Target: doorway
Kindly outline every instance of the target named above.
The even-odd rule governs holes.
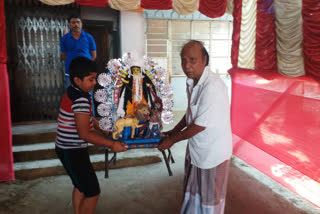
[[[100,21],[93,21],[83,20],[83,30],[88,33],[90,33],[93,37],[95,41],[97,50],[97,56],[96,60],[97,68],[97,76],[101,73],[106,72],[106,68],[108,61],[112,58],[114,58],[115,54],[117,55],[116,51],[114,47],[118,45],[114,44],[116,43],[117,32],[113,31],[113,24],[112,22]],[[98,102],[94,101],[93,106],[94,108],[94,112],[97,112],[97,108]],[[95,89],[94,87],[94,92],[102,88],[99,84],[96,84]]]
[[[9,1],[5,1],[7,50],[8,59],[7,64],[8,74],[9,78],[10,92],[11,118],[13,123],[28,123],[36,121],[55,120],[57,119],[61,97],[64,90],[64,63],[60,57],[60,39],[64,33],[68,29],[67,22],[67,18],[68,14],[79,12],[79,7],[75,4],[60,6],[49,7],[34,0],[30,1],[24,1],[13,0]]]

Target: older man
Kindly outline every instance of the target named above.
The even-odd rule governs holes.
[[[220,214],[224,213],[225,201],[230,158],[232,154],[232,136],[230,124],[230,110],[227,89],[223,81],[207,67],[209,60],[209,56],[201,41],[192,40],[183,46],[181,53],[181,62],[182,68],[187,77],[187,87],[188,105],[186,113],[179,123],[171,130],[167,132],[168,137],[164,138],[159,146],[159,151],[170,148],[175,143],[182,140],[188,139],[188,143],[186,155],[184,186],[184,198],[180,213],[187,214]]]

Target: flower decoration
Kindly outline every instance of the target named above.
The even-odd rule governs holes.
[[[165,110],[171,110],[172,106],[173,108],[173,103],[172,99],[165,97],[162,99],[163,107]]]
[[[164,68],[160,67],[159,67],[156,69],[158,78],[163,80],[164,79],[166,78],[166,72]]]
[[[104,117],[107,116],[113,116],[111,115],[112,107],[112,103],[102,103],[98,105],[97,110],[97,111],[99,115]]]
[[[100,85],[104,87],[105,87],[109,86],[112,82],[112,78],[110,74],[109,76],[107,73],[102,73],[98,76],[97,80],[99,84]]]
[[[147,56],[142,57],[144,58],[144,68],[145,70],[149,70],[153,68],[155,66],[153,65],[154,63],[151,57]]]
[[[101,103],[107,100],[107,93],[104,89],[100,89],[96,91],[94,95],[94,99],[98,102],[102,102]]]
[[[103,117],[103,118],[99,120],[99,126],[102,130],[107,131],[112,131],[113,127],[112,117]]]
[[[109,61],[107,65],[108,70],[110,71],[113,76],[116,75],[118,75],[119,71],[122,66],[119,60],[117,59],[113,59],[109,60]]]
[[[161,115],[162,120],[164,124],[169,124],[173,122],[173,113],[170,111],[163,111]]]
[[[168,96],[173,94],[173,89],[171,85],[169,84],[162,84],[160,90],[161,95],[164,96]]]

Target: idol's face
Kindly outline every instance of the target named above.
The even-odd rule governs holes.
[[[141,71],[140,67],[134,66],[135,67],[131,67],[132,74],[135,75],[139,75],[139,74]]]

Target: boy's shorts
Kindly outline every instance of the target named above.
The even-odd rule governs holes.
[[[100,194],[100,188],[97,177],[90,161],[88,150],[87,148],[71,149],[62,149],[56,146],[56,153],[63,165],[71,179],[74,186],[82,193],[87,197],[92,197]]]

